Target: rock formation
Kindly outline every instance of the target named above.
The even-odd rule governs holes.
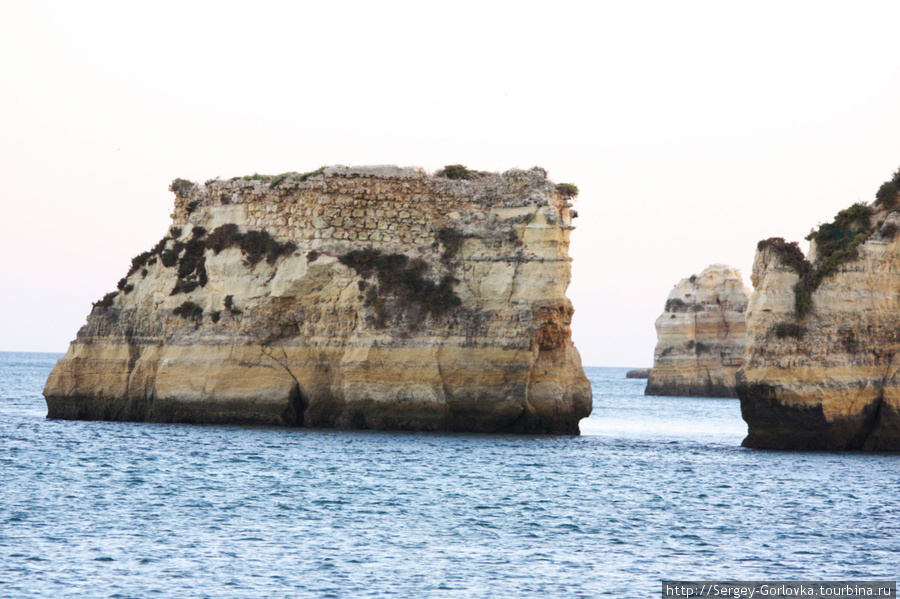
[[[728,266],[716,264],[706,268],[700,274],[681,280],[669,294],[664,311],[655,323],[658,338],[653,365],[645,391],[645,395],[735,397],[735,378],[743,356],[746,330],[745,319],[749,295],[739,271]]]
[[[811,243],[808,260],[796,244],[777,238],[760,241],[753,266],[754,291],[748,311],[748,335],[745,359],[738,388],[743,416],[750,431],[743,444],[748,447],[780,449],[877,450],[900,451],[900,266],[900,213],[894,212],[897,207],[897,187],[887,196],[879,190],[879,200],[872,206],[858,204],[839,213],[834,222],[822,225],[808,237]]]
[[[651,368],[640,368],[636,369],[632,369],[626,372],[626,378],[637,379],[648,379],[651,372]]]
[[[136,257],[117,290],[98,301],[68,351],[52,371],[44,389],[49,418],[212,423],[247,423],[312,427],[578,434],[578,421],[591,412],[591,390],[570,335],[572,307],[565,294],[570,277],[569,239],[575,186],[551,183],[541,168],[494,174],[473,172],[457,165],[431,177],[420,169],[389,167],[327,167],[311,173],[245,177],[197,185],[181,179],[172,183],[176,195],[173,227],[153,249]]]

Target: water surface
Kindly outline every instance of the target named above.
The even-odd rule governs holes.
[[[40,390],[58,354],[0,353],[0,597],[201,597],[220,598],[317,597],[658,597],[661,579],[897,579],[900,542],[900,462],[892,455],[766,452],[739,448],[746,431],[735,399],[645,398],[643,380],[625,379],[626,369],[587,368],[594,391],[594,415],[582,422],[582,437],[562,437],[315,431],[276,428],[48,421]]]

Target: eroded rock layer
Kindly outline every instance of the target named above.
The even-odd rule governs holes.
[[[209,423],[244,423],[339,428],[578,434],[578,421],[591,412],[591,391],[569,332],[573,306],[564,295],[570,278],[571,186],[553,185],[542,169],[508,171],[502,175],[462,172],[472,180],[430,176],[419,169],[391,167],[330,167],[311,173],[206,182],[203,186],[176,179],[174,225],[158,245],[136,258],[118,290],[96,303],[85,325],[49,377],[44,391],[50,418]]]
[[[664,312],[655,322],[658,338],[653,365],[645,391],[646,395],[723,397],[735,397],[735,376],[741,365],[744,349],[746,326],[745,318],[749,295],[738,270],[724,265],[711,265],[698,274],[681,280],[669,294]]]
[[[877,450],[900,451],[900,249],[900,215],[886,208],[858,205],[839,214],[834,223],[825,224],[813,233],[808,261],[795,243],[788,244],[779,238],[759,243],[752,274],[754,289],[748,312],[748,334],[745,360],[738,391],[749,432],[743,444],[748,447],[778,449]]]

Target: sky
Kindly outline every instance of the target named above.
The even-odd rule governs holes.
[[[694,2],[393,2],[54,2],[5,0],[0,9],[0,350],[64,352],[95,302],[125,274],[132,256],[150,248],[168,228],[174,197],[166,188],[175,177],[201,181],[255,173],[305,172],[328,164],[420,166],[432,171],[457,162],[482,171],[543,166],[553,181],[575,183],[580,190],[571,248],[573,278],[568,293],[574,304],[573,337],[586,366],[651,366],[656,338],[654,324],[673,285],[715,262],[739,267],[748,285],[757,241],[774,236],[800,241],[815,226],[856,201],[869,201],[900,164],[900,2]]]

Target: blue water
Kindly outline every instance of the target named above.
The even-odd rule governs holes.
[[[746,431],[736,399],[644,398],[644,381],[624,379],[625,368],[587,368],[595,393],[594,415],[582,423],[582,437],[551,437],[284,430],[275,428],[47,421],[41,390],[57,354],[0,353],[0,597],[199,597],[222,598],[303,597],[658,597],[661,579],[897,579],[900,560],[900,458],[888,455],[766,452],[739,448]]]

